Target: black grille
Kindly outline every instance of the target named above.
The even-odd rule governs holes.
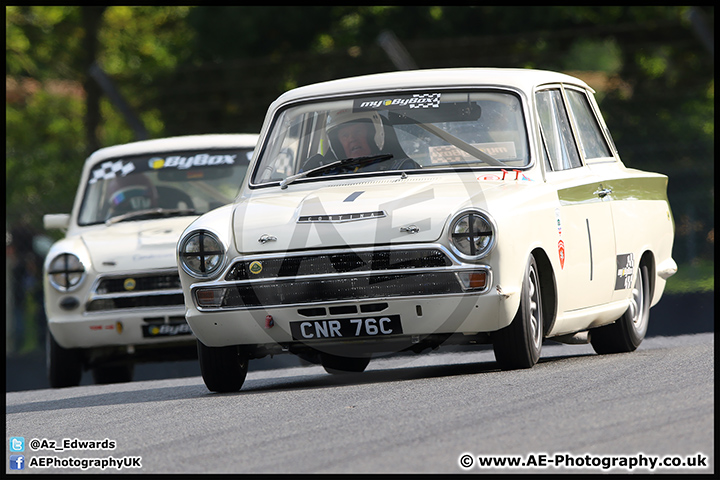
[[[121,275],[101,278],[93,292],[94,299],[87,303],[86,308],[88,312],[138,308],[161,307],[175,307],[184,305],[184,301],[181,288],[180,278],[177,272],[164,272],[147,275]]]
[[[397,297],[462,293],[459,283],[453,272],[433,272],[409,273],[379,274],[364,276],[342,276],[305,280],[299,279],[287,284],[287,288],[282,284],[254,283],[229,286],[220,308],[234,308],[297,304],[346,300],[354,300],[372,298]]]
[[[133,276],[131,275],[119,277],[105,278],[101,280],[95,292],[99,294],[126,293],[130,291],[135,292],[163,290],[181,290],[180,276],[176,273],[163,274],[148,276]],[[125,283],[129,279],[134,280],[134,287],[130,289],[126,288]]]
[[[86,311],[103,311],[121,309],[156,307],[171,306],[184,306],[184,301],[182,293],[177,294],[156,295],[136,296],[119,296],[111,298],[103,298],[90,301],[86,306]]]
[[[254,279],[292,277],[310,275],[320,275],[353,272],[372,272],[390,270],[399,270],[419,268],[435,268],[451,266],[452,262],[442,251],[434,249],[419,249],[415,250],[381,250],[357,252],[352,251],[311,255],[288,256],[283,258],[260,259],[260,269],[256,261],[248,260],[239,261],[232,266],[225,279],[231,281]],[[256,271],[260,270],[257,274],[250,271]]]

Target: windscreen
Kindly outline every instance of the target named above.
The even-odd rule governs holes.
[[[312,174],[306,177],[401,170],[408,172],[464,168],[520,168],[529,164],[529,152],[525,120],[520,98],[510,91],[469,91],[405,92],[380,96],[362,96],[298,104],[280,111],[275,118],[251,179],[251,185],[270,184],[320,168],[318,175]]]
[[[158,152],[152,154],[122,157],[104,160],[93,166],[84,192],[82,205],[78,217],[78,225],[86,225],[100,223],[119,218],[130,220],[144,218],[142,212],[152,212],[163,215],[200,215],[234,200],[246,175],[253,148],[216,149],[192,150],[168,153]]]

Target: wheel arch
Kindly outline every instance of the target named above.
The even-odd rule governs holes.
[[[542,310],[544,321],[543,335],[545,335],[553,328],[557,315],[557,285],[551,261],[545,251],[541,248],[536,248],[530,253],[534,257],[537,265],[542,297]]]
[[[654,255],[652,251],[647,250],[642,253],[638,266],[638,275],[640,271],[639,269],[643,266],[646,266],[648,269],[649,297],[649,302],[654,298],[654,294],[656,283],[656,263]]]

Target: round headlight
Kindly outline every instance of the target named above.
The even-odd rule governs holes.
[[[81,283],[85,276],[85,269],[82,263],[76,255],[68,253],[63,253],[54,258],[49,265],[48,270],[48,277],[51,284],[57,289],[61,291],[69,291],[74,289]]]
[[[224,247],[217,237],[211,233],[206,231],[197,231],[190,234],[184,238],[179,246],[179,256],[180,262],[184,270],[192,276],[204,278],[209,277],[218,272],[223,265],[224,253]]]
[[[475,260],[486,256],[491,250],[495,243],[495,227],[493,222],[487,214],[476,210],[468,210],[460,213],[453,219],[450,225],[450,244],[454,252],[460,257],[467,260]]]

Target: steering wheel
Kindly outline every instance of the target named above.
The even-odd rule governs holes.
[[[419,164],[407,156],[403,155],[402,157],[395,157],[375,162],[360,168],[359,171],[364,172],[378,171],[395,170],[405,170],[407,169],[412,170],[420,168]]]

